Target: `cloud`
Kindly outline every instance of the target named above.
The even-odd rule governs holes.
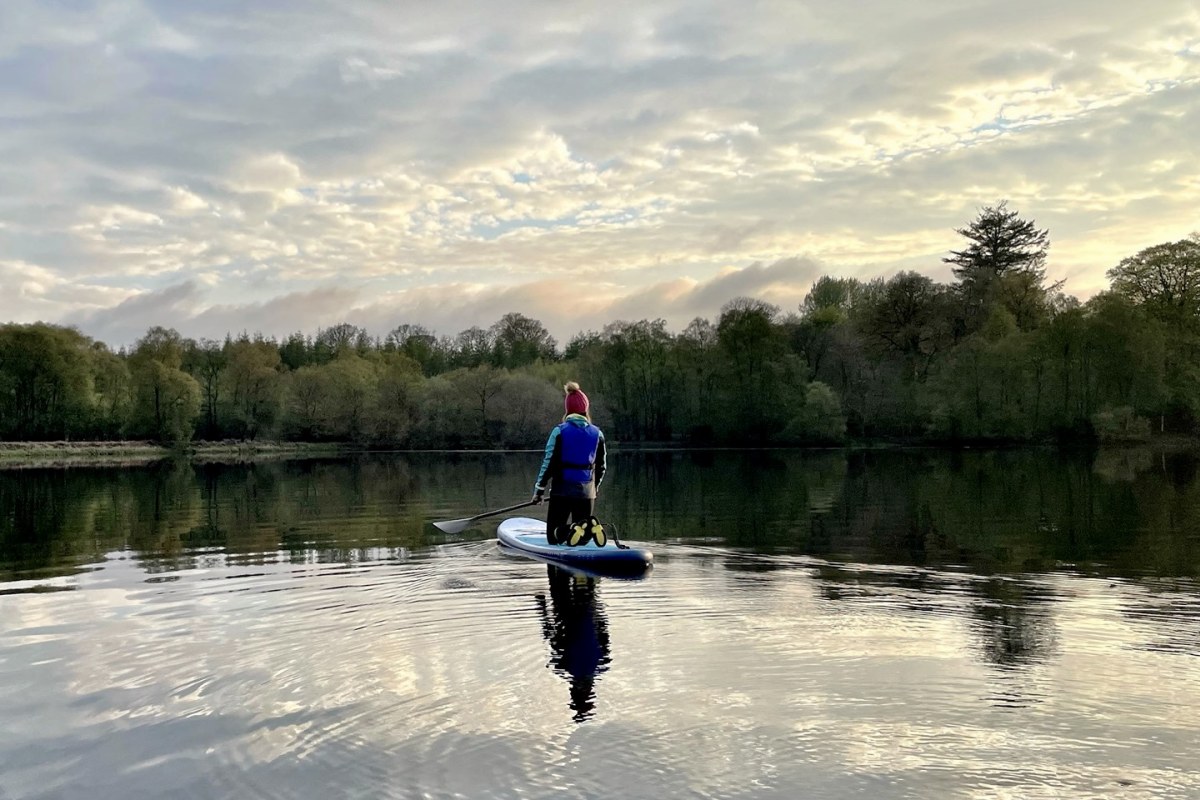
[[[356,290],[332,286],[274,297],[264,302],[210,304],[205,301],[206,292],[194,282],[188,281],[133,296],[112,307],[73,315],[66,320],[91,336],[119,347],[131,344],[153,326],[172,327],[193,338],[223,339],[227,334],[258,333],[281,337],[297,330],[313,333],[320,328],[336,324],[352,313],[359,294]]]
[[[307,329],[309,304],[352,308],[364,298],[424,298],[412,311],[450,325],[450,308],[466,313],[451,287],[478,287],[479,315],[580,280],[603,288],[604,309],[653,312],[642,297],[685,297],[705,309],[722,278],[792,301],[792,290],[750,280],[782,263],[819,263],[829,271],[866,278],[908,267],[944,278],[940,257],[957,244],[954,233],[982,205],[1004,199],[1051,230],[1050,275],[1084,296],[1104,286],[1104,270],[1141,247],[1182,237],[1195,228],[1200,186],[1192,176],[1200,118],[1200,14],[1190,2],[1093,0],[1024,6],[987,0],[964,7],[931,2],[735,6],[667,0],[611,3],[602,10],[505,0],[482,7],[449,1],[415,16],[403,7],[360,0],[317,6],[269,0],[249,8],[152,0],[58,4],[11,0],[0,33],[0,68],[9,77],[0,101],[0,243],[5,289],[21,284],[28,302],[0,306],[12,318],[86,319],[124,299],[182,303],[164,287],[191,285],[197,307],[268,313],[270,326]],[[254,327],[255,321],[211,312],[203,326]],[[119,321],[96,318],[99,329],[127,335]]]
[[[718,308],[731,299],[744,296],[767,297],[793,297],[798,304],[804,295],[796,296],[801,286],[805,290],[821,275],[822,269],[817,263],[807,259],[789,258],[770,265],[754,264],[741,270],[731,270],[696,288],[689,298],[689,304],[696,315],[710,314],[713,307]]]
[[[483,283],[434,284],[380,295],[332,285],[273,297],[263,302],[210,303],[215,292],[190,281],[139,294],[108,307],[69,316],[66,321],[92,336],[116,346],[129,346],[153,326],[173,327],[189,338],[222,339],[226,334],[259,333],[279,339],[297,330],[307,334],[345,321],[362,327],[379,337],[401,324],[419,324],[447,337],[473,326],[487,327],[512,311],[541,320],[562,345],[579,332],[600,329],[614,320],[664,319],[672,330],[680,330],[696,316],[716,319],[723,304],[738,296],[754,296],[793,312],[822,270],[817,263],[803,259],[787,259],[776,263],[729,270],[705,281],[680,277],[632,291],[618,283],[549,279],[497,288]]]
[[[129,295],[128,291],[84,282],[66,281],[53,271],[26,262],[0,260],[0,322],[7,321],[29,323],[38,321],[59,322],[79,309],[98,309],[119,302]]]
[[[181,327],[181,323],[194,318],[201,298],[199,288],[193,282],[185,282],[159,290],[136,294],[110,307],[71,314],[63,321],[77,327],[85,333],[115,346],[123,346],[131,344],[152,326]]]

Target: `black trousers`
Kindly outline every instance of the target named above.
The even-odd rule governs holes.
[[[582,522],[593,514],[595,498],[564,497],[551,495],[548,500],[547,519],[547,539],[550,544],[559,544],[555,532],[559,526],[569,521],[574,522]]]

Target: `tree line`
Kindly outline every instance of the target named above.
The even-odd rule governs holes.
[[[867,281],[833,276],[819,277],[799,307],[788,311],[752,298],[732,298],[715,319],[696,318],[681,332],[670,332],[663,320],[620,321],[573,336],[562,349],[539,321],[513,312],[487,328],[475,327],[444,337],[417,325],[399,325],[382,338],[347,323],[278,340],[259,335],[193,340],[165,327],[153,327],[128,350],[115,351],[72,328],[41,323],[0,325],[0,440],[152,439],[162,441],[274,438],[298,441],[343,441],[379,447],[457,448],[537,446],[560,407],[560,387],[566,378],[579,379],[594,400],[593,415],[613,439],[713,445],[839,443],[849,438],[957,442],[1140,438],[1163,432],[1194,434],[1200,417],[1200,236],[1152,246],[1122,260],[1108,271],[1109,289],[1082,303],[1045,278],[1049,233],[1002,203],[982,209],[958,234],[964,243],[947,257],[954,279],[945,284],[913,271]]]

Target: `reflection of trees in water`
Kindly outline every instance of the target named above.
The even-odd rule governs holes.
[[[1154,582],[1137,588],[1145,590],[1133,595],[1122,589],[1123,601],[1120,606],[1120,613],[1133,624],[1134,629],[1145,636],[1145,641],[1137,646],[1146,650],[1190,656],[1200,656],[1200,587],[1194,581],[1176,583]]]
[[[73,574],[80,566],[100,561],[107,552],[139,547],[151,540],[165,519],[179,503],[181,488],[179,463],[165,462],[137,469],[41,469],[0,472],[0,577],[11,570],[14,578]]]
[[[1178,453],[1165,454],[1160,458],[1161,469],[1171,480],[1174,487],[1181,490],[1195,488],[1197,473],[1200,468],[1200,459],[1195,452],[1176,452]]]
[[[197,555],[187,541],[187,533],[201,523],[202,509],[192,467],[185,462],[169,462],[141,477],[122,498],[121,513],[118,523],[123,528],[125,548],[133,550],[142,568],[151,573],[189,568],[197,565]]]
[[[1200,541],[1188,533],[1200,527],[1200,486],[1195,457],[1118,458],[1024,449],[1001,451],[864,451],[856,452],[760,451],[723,452],[704,459],[688,453],[621,454],[602,498],[601,512],[623,522],[627,538],[712,540],[767,553],[792,552],[839,560],[925,566],[955,565],[986,574],[1042,572],[1069,563],[1104,574],[1145,574],[1200,575]],[[1132,481],[1110,479],[1113,458],[1123,464],[1115,473],[1136,476]]]
[[[541,614],[543,634],[551,648],[550,666],[567,680],[570,686],[570,707],[576,722],[583,722],[592,715],[595,705],[595,682],[598,676],[606,671],[611,660],[607,619],[597,595],[597,579],[576,574],[548,564],[549,603],[545,595],[537,595],[538,608]]]
[[[809,452],[764,450],[709,453],[675,452],[617,453],[612,461],[612,478],[606,478],[598,513],[625,523],[625,537],[635,539],[720,539],[732,545],[766,551],[805,548],[810,537],[809,514],[829,512],[842,488],[846,459],[842,452],[818,451]]]
[[[615,452],[598,507],[599,516],[616,523],[625,538],[640,540],[684,539],[778,553],[814,555],[833,560],[923,566],[953,565],[984,574],[1035,573],[1074,563],[1083,572],[1117,576],[1200,576],[1200,479],[1194,454],[1091,458],[1037,451],[781,451]],[[113,550],[134,549],[147,570],[181,569],[196,563],[198,551],[248,564],[284,556],[298,563],[357,560],[383,549],[415,548],[444,540],[426,524],[429,518],[463,516],[525,497],[540,459],[537,453],[429,453],[231,465],[162,464],[136,469],[26,470],[0,473],[0,569],[70,571]],[[466,535],[490,539],[493,528],[485,523]]]
[[[1047,588],[1031,582],[993,578],[970,583],[971,587],[978,599],[972,604],[973,630],[980,642],[983,654],[988,662],[1004,669],[1015,669],[1046,661],[1055,652],[1056,632],[1052,607],[1057,597]]]
[[[894,570],[826,564],[812,571],[819,595],[828,600],[850,603],[867,603],[891,613],[919,616],[931,614],[948,615],[965,620],[983,662],[996,670],[1005,679],[994,700],[1005,705],[1024,705],[1038,698],[1028,679],[1028,668],[1047,661],[1054,654],[1057,638],[1053,607],[1058,598],[1049,587],[1028,579],[1011,580],[908,569]]]
[[[1098,477],[1111,482],[1130,482],[1136,480],[1138,475],[1155,468],[1155,458],[1152,452],[1144,448],[1115,448],[1097,451],[1092,464],[1092,470]]]
[[[504,456],[458,457],[456,467],[444,457],[369,457],[353,459],[321,459],[240,464],[194,464],[174,460],[131,469],[96,468],[0,471],[0,527],[0,579],[71,574],[82,564],[97,563],[109,552],[130,550],[141,568],[153,574],[214,563],[257,564],[277,560],[281,549],[297,563],[354,561],[384,551],[429,545],[427,494],[453,489],[461,497],[464,475],[472,487],[490,486],[501,496],[528,492],[528,481],[517,459],[505,468]]]
[[[65,541],[62,532],[70,528],[82,531],[86,523],[87,512],[82,505],[95,500],[96,486],[80,487],[80,502],[70,503],[65,488],[67,477],[64,470],[23,470],[0,473],[0,580],[9,580],[39,575],[71,574],[74,570],[74,557],[82,554],[98,555],[98,549],[81,541]]]
[[[791,570],[796,566],[777,559],[761,558],[746,558],[726,557],[720,561],[720,566],[736,575],[740,573],[751,575]],[[758,585],[758,581],[748,581],[748,585]],[[701,560],[697,559],[693,563],[700,564]]]
[[[234,466],[216,465],[197,468],[197,480],[202,486],[203,524],[190,533],[195,540],[219,545],[230,562],[249,565],[278,558],[279,550],[292,563],[335,563],[359,561],[380,556],[380,552],[428,545],[427,512],[422,504],[413,502],[417,494],[414,473],[404,458],[368,457],[348,459],[318,459]]]
[[[1033,668],[1050,660],[1056,650],[1057,628],[1054,618],[1054,607],[1057,597],[1048,587],[1029,580],[1008,580],[993,578],[972,583],[972,587],[978,599],[972,605],[972,631],[987,664],[995,668],[996,684],[989,700],[998,707],[1020,708],[1041,702],[1044,694],[1038,688],[1039,673]]]
[[[822,564],[813,571],[819,595],[827,600],[849,600],[875,598],[886,595],[893,599],[890,607],[919,614],[937,610],[940,605],[925,602],[924,599],[940,595],[955,596],[961,594],[961,581],[952,580],[944,576],[922,570],[881,571],[864,568],[843,567],[833,564]]]

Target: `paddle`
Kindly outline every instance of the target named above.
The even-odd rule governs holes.
[[[467,518],[446,521],[432,522],[434,526],[445,533],[454,534],[460,533],[476,521],[488,517],[535,505],[539,502],[531,500],[526,502],[501,509],[487,512]]]

